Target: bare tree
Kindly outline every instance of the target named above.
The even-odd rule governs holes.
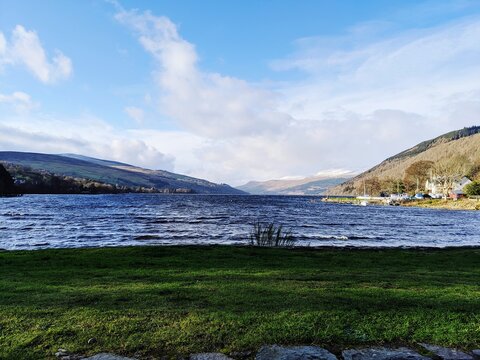
[[[448,195],[453,189],[455,182],[460,180],[467,172],[467,171],[471,166],[468,159],[464,156],[455,156],[444,161],[436,163],[433,168],[432,175],[433,173],[432,179],[440,183],[442,187],[444,195]]]

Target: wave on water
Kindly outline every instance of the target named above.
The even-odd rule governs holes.
[[[474,212],[435,212],[435,219],[429,209],[391,208],[344,206],[340,204],[310,203],[311,197],[291,196],[229,196],[185,195],[179,196],[131,194],[129,195],[66,196],[30,195],[1,203],[0,220],[0,247],[8,250],[15,249],[141,245],[149,244],[162,245],[215,244],[248,244],[253,225],[256,221],[273,222],[290,230],[301,246],[320,244],[324,246],[424,247],[467,246],[480,246],[480,217]]]
[[[378,241],[385,240],[385,238],[380,236],[355,235],[318,235],[312,234],[314,235],[304,235],[298,238],[301,240],[317,240],[321,241],[330,240],[361,240]]]

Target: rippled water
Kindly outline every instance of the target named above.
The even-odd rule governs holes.
[[[452,246],[480,245],[480,212],[433,210],[414,208],[375,206],[364,207],[322,203],[318,198],[293,196],[220,196],[184,195],[129,194],[125,195],[34,195],[17,198],[0,198],[0,249],[23,249],[160,244],[228,244],[246,243],[254,220],[272,221],[290,228],[299,240],[299,245],[322,246],[433,246],[437,247]]]

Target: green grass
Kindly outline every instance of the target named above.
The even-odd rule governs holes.
[[[382,344],[398,344],[413,345],[421,341],[469,349],[480,346],[480,249],[416,250],[299,250],[222,247],[130,247],[94,249],[0,252],[0,359],[47,358],[61,347],[77,353],[88,354],[106,351],[127,355],[173,355],[204,351],[219,351],[254,350],[263,344],[317,344],[334,350],[353,345]],[[94,345],[86,344],[91,336],[99,340]]]

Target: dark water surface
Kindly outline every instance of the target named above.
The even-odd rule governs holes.
[[[321,203],[319,198],[295,196],[219,196],[185,195],[128,194],[124,195],[33,195],[16,198],[0,198],[0,249],[24,249],[161,244],[233,244],[246,243],[255,220],[274,221],[291,229],[301,245],[320,246],[432,246],[436,247],[453,246],[480,245],[480,212],[455,211],[379,206],[359,206]]]

